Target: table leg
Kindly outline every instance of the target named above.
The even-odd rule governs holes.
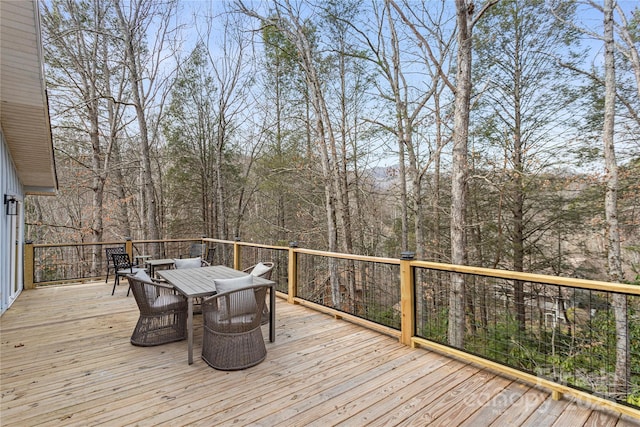
[[[188,364],[193,364],[193,297],[188,297],[188,314],[187,323],[188,355]]]
[[[275,342],[275,309],[276,303],[275,286],[271,286],[270,291],[270,328],[269,334],[270,338],[270,342]]]

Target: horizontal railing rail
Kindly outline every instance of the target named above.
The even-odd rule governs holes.
[[[566,394],[640,419],[640,286],[420,261],[405,253],[401,259],[364,256],[305,249],[292,244],[288,247],[206,238],[67,244],[25,244],[25,287],[73,281],[93,280],[105,277],[107,260],[99,261],[105,247],[123,245],[131,256],[171,258],[187,257],[191,243],[204,243],[201,255],[213,264],[221,264],[243,270],[259,262],[275,262],[272,278],[277,284],[277,292],[291,303],[302,304],[398,338],[403,344],[434,349],[549,389],[556,399]],[[461,276],[464,284],[464,309],[462,313],[465,331],[462,345],[453,346],[449,339],[451,284]],[[622,384],[615,371],[618,349],[624,349],[628,367]],[[618,346],[616,322],[624,314],[627,347]]]
[[[108,262],[105,252],[105,248],[123,246],[133,261],[143,262],[145,257],[180,258],[188,256],[190,243],[202,243],[202,238],[192,239],[136,240],[111,241],[95,243],[82,242],[78,243],[44,244],[37,244],[29,241],[25,243],[24,267],[25,271],[25,288],[29,289],[37,285],[41,286],[46,285],[94,280],[106,277]]]

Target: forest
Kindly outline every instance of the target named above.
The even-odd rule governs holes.
[[[58,197],[30,197],[26,204],[27,238],[37,242],[99,242],[130,237],[136,239],[206,237],[286,245],[294,240],[300,247],[398,258],[403,251],[415,251],[416,259],[619,282],[637,282],[640,265],[640,8],[634,1],[494,0],[478,1],[328,0],[223,1],[139,0],[47,0],[40,3],[49,102],[59,185]]]
[[[43,0],[39,2],[47,88],[59,189],[56,197],[31,196],[25,201],[26,238],[40,244],[206,237],[285,246],[294,241],[299,248],[396,258],[409,251],[418,260],[640,285],[640,5],[630,0],[223,0]],[[606,393],[637,406],[640,396],[637,340],[638,300],[623,293],[573,290],[575,301],[587,294],[588,305],[564,307],[563,324],[548,325],[539,306],[525,314],[526,296],[536,292],[563,302],[568,291],[517,280],[509,281],[507,291],[495,295],[493,308],[475,306],[496,286],[454,272],[434,281],[418,274],[419,304],[434,309],[416,325],[430,339],[488,355],[527,370],[548,369],[549,351],[559,365],[585,366],[586,383],[605,377]],[[317,288],[339,297],[341,279],[357,277],[352,265],[340,271],[337,260],[329,260]],[[393,306],[397,299],[385,281],[372,280]],[[396,320],[392,311],[366,306],[377,316]],[[608,349],[591,342],[593,336],[607,337]],[[606,294],[606,303],[594,309],[592,297]]]

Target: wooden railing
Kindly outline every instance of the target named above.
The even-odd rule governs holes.
[[[550,390],[554,398],[559,399],[563,393],[640,419],[640,286],[427,262],[413,259],[412,253],[406,253],[399,259],[362,256],[298,248],[294,243],[287,247],[204,238],[179,240],[106,242],[99,244],[78,244],[50,245],[27,243],[25,250],[25,287],[104,278],[106,260],[100,259],[106,246],[124,245],[131,257],[154,251],[162,257],[171,258],[185,257],[191,243],[205,243],[210,261],[243,270],[259,261],[274,261],[276,266],[272,277],[277,283],[278,294],[289,302],[304,305],[398,338],[405,345],[437,350]],[[465,340],[462,346],[454,347],[447,341],[451,274],[462,275],[465,283]],[[629,364],[625,384],[613,387],[616,352],[615,310],[614,295],[624,295],[628,338],[625,357]],[[522,300],[515,299],[517,284],[521,292]]]

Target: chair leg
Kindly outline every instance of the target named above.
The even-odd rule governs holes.
[[[112,295],[114,295],[115,289],[118,284],[119,286],[119,275],[116,273],[115,277],[114,284],[112,292]]]
[[[105,279],[105,283],[109,282],[108,281],[109,275],[109,268],[107,268],[107,274]]]

